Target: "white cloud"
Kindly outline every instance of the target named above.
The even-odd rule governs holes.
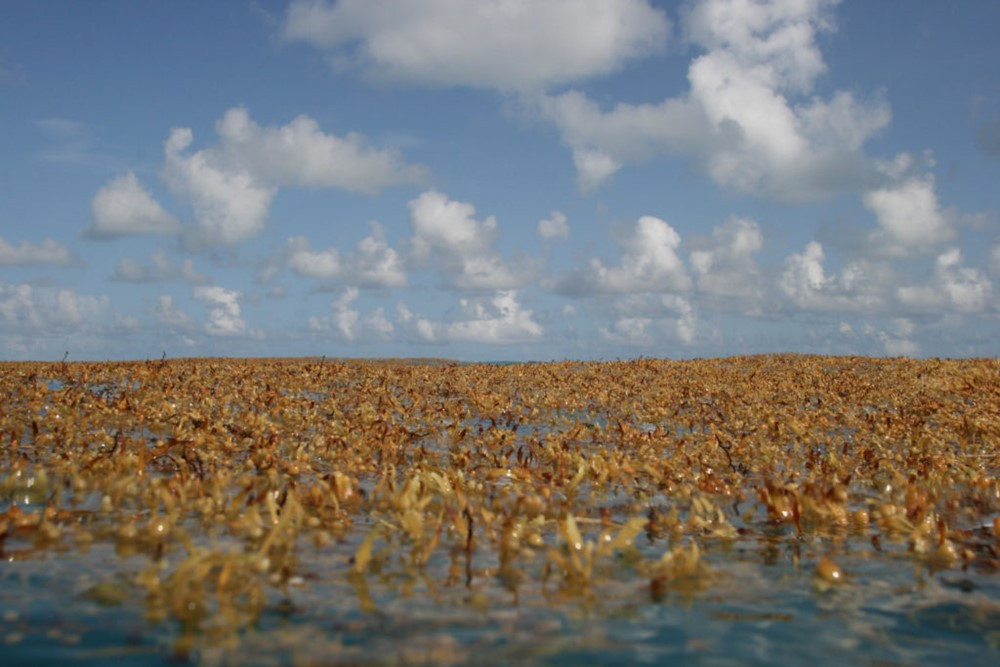
[[[877,329],[869,325],[865,326],[865,334],[878,340],[882,345],[886,355],[891,356],[917,356],[920,352],[919,344],[912,340],[912,336],[915,331],[915,326],[911,320],[904,318],[895,318],[892,322],[893,333]]]
[[[573,159],[577,172],[577,183],[580,191],[586,194],[591,192],[609,179],[622,168],[621,161],[598,149],[577,147],[573,149]]]
[[[22,240],[15,246],[0,236],[0,266],[24,266],[45,264],[66,265],[73,263],[73,258],[67,247],[51,239],[44,239],[40,244],[35,244]]]
[[[689,346],[694,342],[698,327],[697,317],[692,306],[688,300],[680,296],[669,294],[653,298],[649,295],[636,295],[615,302],[614,307],[618,314],[611,326],[599,328],[598,333],[605,341],[632,346],[649,346],[662,343],[666,340],[674,340]]]
[[[581,191],[589,192],[606,181],[626,164],[640,162],[662,152],[690,154],[696,153],[712,130],[701,110],[695,105],[684,99],[669,99],[660,104],[617,104],[610,112],[603,112],[597,104],[578,91],[570,91],[557,96],[539,96],[530,100],[542,115],[551,119],[559,128],[564,141],[571,148]]]
[[[154,305],[149,308],[149,312],[161,323],[176,328],[187,328],[191,321],[189,316],[178,309],[173,296],[165,294],[166,295],[160,295]]]
[[[192,205],[197,229],[190,231],[187,240],[190,246],[221,244],[233,245],[257,235],[263,228],[272,200],[280,187],[328,187],[363,193],[375,193],[388,186],[422,181],[425,176],[424,168],[405,164],[394,152],[368,147],[362,136],[354,133],[341,137],[322,132],[315,120],[303,115],[280,127],[262,127],[253,122],[245,108],[232,108],[215,124],[220,141],[212,147],[191,153],[187,151],[193,140],[193,133],[187,128],[174,128],[165,144],[164,178],[173,191]]]
[[[898,289],[900,303],[919,310],[934,310],[945,309],[971,313],[984,311],[991,306],[992,283],[988,277],[977,269],[961,266],[962,256],[959,248],[951,248],[937,257],[929,283],[921,286],[905,286]]]
[[[623,317],[616,320],[611,327],[603,327],[598,330],[604,340],[615,343],[638,346],[647,346],[654,343],[655,338],[649,330],[654,320],[648,317]]]
[[[631,227],[618,229],[615,238],[617,244],[622,248],[623,254],[620,266],[607,266],[600,258],[593,258],[586,269],[577,270],[557,281],[556,286],[559,291],[575,295],[585,295],[593,293],[634,293],[683,291],[690,288],[691,280],[677,251],[681,241],[679,234],[666,222],[653,216],[643,216]]]
[[[932,175],[910,177],[893,184],[867,192],[863,198],[865,206],[876,214],[879,229],[872,234],[871,240],[883,254],[891,256],[904,256],[931,248],[954,237],[955,232],[946,215],[941,211],[935,191],[935,181]]]
[[[27,284],[8,284],[0,283],[0,320],[6,333],[14,332],[31,333],[48,333],[54,330],[69,330],[96,325],[108,305],[108,298],[80,294],[71,289],[37,288]]]
[[[300,115],[284,126],[262,128],[251,119],[245,108],[230,108],[216,125],[220,140],[217,150],[224,164],[241,166],[262,182],[272,186],[288,186],[337,188],[358,193],[373,194],[388,186],[422,181],[427,176],[424,168],[405,164],[394,151],[370,148],[362,135],[353,132],[341,137],[321,131],[317,122],[306,115]]]
[[[801,253],[794,253],[785,258],[784,269],[778,281],[780,289],[799,307],[807,310],[828,311],[879,311],[891,305],[887,292],[897,280],[891,268],[883,263],[860,260],[848,263],[837,275],[827,275],[824,267],[825,255],[821,244],[815,241],[809,243]]]
[[[118,263],[112,276],[113,280],[124,282],[141,283],[181,281],[193,284],[204,284],[208,278],[195,269],[193,261],[189,258],[178,264],[171,263],[165,251],[161,250],[150,256],[150,265],[143,265],[136,261],[125,257]]]
[[[497,290],[514,288],[525,284],[537,274],[537,268],[530,259],[512,260],[502,258],[493,248],[497,222],[493,215],[479,222],[475,217],[475,207],[470,203],[451,200],[437,191],[427,191],[409,203],[411,226],[414,232],[410,242],[412,260],[418,265],[430,262],[452,287],[465,290]]]
[[[427,191],[409,203],[410,219],[414,234],[412,240],[413,254],[423,260],[435,251],[462,255],[483,252],[491,245],[497,224],[495,217],[491,216],[480,222],[475,219],[475,207],[470,203],[450,200],[444,195],[435,191]]]
[[[821,198],[839,190],[863,188],[876,175],[861,151],[864,142],[889,123],[890,113],[884,101],[860,102],[850,92],[836,91],[829,100],[808,96],[825,66],[815,40],[819,32],[833,29],[827,13],[836,0],[769,1],[701,0],[685,16],[688,38],[707,52],[693,60],[688,70],[689,92],[656,104],[618,104],[606,112],[579,92],[571,91],[555,97],[538,97],[534,101],[541,113],[555,122],[573,153],[583,191],[598,186],[624,165],[641,161],[661,152],[694,156],[717,183],[741,191],[764,194],[780,200],[799,201]]]
[[[94,221],[92,225],[85,230],[85,234],[93,238],[110,238],[142,234],[175,234],[182,228],[180,222],[164,210],[141,184],[133,172],[129,171],[108,182],[96,194],[92,200],[91,205]]]
[[[404,287],[407,283],[406,268],[402,258],[396,250],[388,246],[382,224],[371,221],[372,233],[360,241],[355,253],[342,257],[335,247],[324,250],[313,250],[305,237],[292,237],[286,244],[284,250],[287,266],[298,275],[321,279],[344,279],[352,284],[368,287]]]
[[[373,232],[359,243],[357,253],[350,258],[348,264],[351,268],[351,273],[360,285],[379,287],[402,287],[407,285],[406,267],[400,254],[387,244],[384,228],[378,223],[373,221],[370,224]]]
[[[239,304],[240,292],[226,289],[219,286],[199,286],[194,289],[194,298],[204,303],[208,309],[208,318],[205,324],[206,333],[217,336],[235,336],[247,333],[247,325],[241,317],[241,310]]]
[[[135,317],[116,312],[113,317],[115,327],[121,331],[129,332],[136,331],[140,328],[140,321]]]
[[[365,324],[369,330],[373,331],[377,335],[384,340],[389,340],[393,335],[395,328],[393,324],[388,320],[382,307],[378,307],[372,314],[365,319]]]
[[[346,342],[367,341],[374,337],[383,340],[391,340],[395,331],[395,326],[386,316],[383,308],[379,307],[363,319],[360,312],[354,305],[360,293],[356,287],[349,287],[331,302],[331,314],[327,316],[309,318],[309,329],[317,333],[330,334]],[[409,313],[404,304],[400,304],[400,315]]]
[[[188,244],[194,247],[217,244],[233,245],[257,235],[263,228],[276,188],[261,184],[245,166],[224,164],[217,151],[203,150],[188,154],[184,153],[193,141],[193,133],[187,128],[173,129],[165,145],[165,162],[163,176],[176,195],[190,202],[193,208],[197,230],[189,233]]]
[[[288,256],[287,263],[290,269],[300,276],[324,279],[331,279],[339,277],[343,271],[339,253],[335,247],[319,251],[311,249],[308,239],[299,235],[288,240],[285,247],[285,251]]]
[[[918,355],[920,350],[918,344],[908,339],[893,337],[882,332],[879,337],[883,344],[885,352],[888,356],[907,356],[912,357]]]
[[[682,297],[675,295],[662,295],[661,300],[666,308],[675,312],[677,316],[673,323],[674,332],[677,338],[682,342],[686,344],[693,344],[697,328],[697,319],[693,308],[688,300]]]
[[[753,256],[763,246],[763,237],[756,221],[746,218],[732,217],[723,224],[714,228],[711,245],[705,249],[693,251],[690,256],[691,265],[698,276],[697,281],[698,290],[709,295],[739,300],[744,310],[753,312],[763,295],[760,273]]]
[[[416,319],[415,326],[420,337],[427,341],[484,343],[493,344],[504,344],[535,341],[542,337],[544,329],[533,317],[533,311],[522,308],[517,299],[517,292],[513,290],[496,291],[492,297],[480,297],[460,300],[462,315],[455,321],[443,323],[433,323],[425,318]]]
[[[341,0],[335,4],[318,0],[298,0],[290,6],[285,27],[285,37],[331,50],[339,65],[359,65],[375,76],[438,85],[463,85],[506,90],[540,88],[615,72],[631,59],[657,52],[663,48],[670,26],[663,13],[643,0],[493,0],[474,2],[463,0],[411,0],[403,3],[390,0]]]
[[[332,315],[325,317],[309,317],[309,328],[314,331],[321,332],[335,332],[337,336],[348,342],[353,342],[358,334],[358,325],[360,314],[352,305],[357,299],[360,291],[355,287],[349,287],[337,298],[331,303]]]
[[[538,222],[538,235],[545,239],[560,238],[568,238],[570,232],[566,215],[558,211],[552,211],[549,217]]]

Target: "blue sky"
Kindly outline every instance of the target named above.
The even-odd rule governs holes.
[[[997,356],[1000,301],[1000,66],[1000,2],[897,0],[696,0],[672,3],[643,0],[364,0],[269,2],[4,2],[0,53],[0,359],[133,359],[188,356],[430,356],[493,360],[711,356],[767,352],[933,356]]]

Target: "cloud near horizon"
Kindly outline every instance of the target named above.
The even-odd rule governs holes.
[[[997,354],[993,333],[1000,315],[1000,226],[989,186],[998,166],[993,138],[999,105],[970,72],[950,105],[910,102],[931,59],[949,55],[918,36],[917,18],[901,15],[899,51],[885,52],[874,10],[833,0],[690,0],[677,7],[648,0],[409,0],[292,0],[270,27],[258,21],[227,62],[194,42],[181,54],[233,76],[223,84],[191,69],[191,100],[179,104],[180,80],[161,113],[127,113],[107,104],[74,120],[57,108],[31,108],[28,139],[13,142],[8,174],[17,180],[0,203],[9,226],[0,236],[0,343],[15,357],[75,345],[148,357],[175,343],[186,354],[340,353],[508,358],[613,357],[623,354],[725,354],[781,350],[893,354]],[[928,3],[913,13],[958,21]],[[886,70],[861,69],[875,53]],[[222,16],[209,4],[197,16]],[[131,78],[120,89],[143,89]]]

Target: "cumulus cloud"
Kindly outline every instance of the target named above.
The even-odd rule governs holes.
[[[535,98],[532,105],[556,124],[573,153],[581,188],[586,192],[605,181],[624,165],[641,161],[660,153],[689,155],[697,160],[717,183],[740,191],[763,194],[786,202],[817,199],[842,190],[862,188],[876,176],[861,150],[865,142],[890,122],[890,111],[883,100],[859,101],[851,92],[837,91],[828,100],[811,95],[813,84],[826,68],[816,43],[818,33],[834,29],[828,13],[835,0],[745,2],[741,0],[701,0],[686,13],[685,26],[690,42],[706,51],[692,61],[688,71],[689,91],[656,104],[618,104],[606,112],[579,91]]]
[[[306,115],[300,115],[284,126],[263,128],[254,122],[245,108],[232,108],[215,124],[221,141],[215,150],[221,163],[228,165],[240,165],[261,182],[274,186],[292,186],[318,188],[335,188],[372,195],[389,186],[422,181],[427,176],[424,167],[407,165],[394,151],[370,147],[362,135],[352,132],[342,137],[323,132],[315,120]]]
[[[538,235],[545,239],[560,238],[569,238],[569,226],[567,222],[567,217],[562,213],[558,211],[553,211],[548,218],[539,221],[538,226]]]
[[[648,317],[620,317],[611,326],[599,328],[599,334],[604,340],[614,343],[637,346],[645,346],[652,345],[655,341],[655,337],[650,330],[654,320]]]
[[[497,225],[496,219],[492,216],[480,221],[475,218],[475,207],[470,203],[452,200],[437,191],[427,191],[409,203],[410,219],[413,235],[410,242],[411,256],[416,265],[426,265],[429,261],[453,288],[468,290],[495,290],[515,288],[524,284],[538,273],[533,261],[526,259],[506,259],[500,256],[493,247]]]
[[[360,291],[355,287],[349,287],[336,299],[331,303],[332,315],[325,317],[309,317],[309,328],[314,331],[321,332],[335,332],[339,337],[348,342],[353,342],[358,334],[358,326],[360,314],[352,305],[357,299]]]
[[[905,256],[927,250],[954,237],[955,231],[949,217],[941,210],[935,190],[935,178],[931,175],[908,177],[898,182],[868,191],[863,197],[864,205],[876,215],[878,228],[871,236],[872,243],[881,253],[891,256]]]
[[[16,246],[0,236],[0,266],[26,266],[47,264],[66,265],[73,263],[73,258],[67,247],[60,243],[48,238],[37,244],[21,240]]]
[[[682,261],[677,253],[681,240],[679,234],[665,221],[653,216],[643,216],[631,227],[619,227],[614,235],[616,243],[622,250],[622,260],[620,266],[608,266],[600,258],[593,258],[587,267],[573,272],[556,281],[556,289],[564,293],[579,296],[597,293],[631,293],[683,291],[690,288],[691,280]]]
[[[344,342],[369,341],[373,339],[391,340],[397,327],[386,317],[384,308],[378,307],[364,318],[355,305],[361,292],[355,287],[348,287],[332,302],[330,315],[309,317],[308,326],[311,331],[326,336],[331,336]],[[407,312],[405,305],[400,304],[403,311]]]
[[[253,237],[263,229],[272,200],[280,187],[329,187],[370,194],[392,185],[420,182],[426,173],[422,167],[407,165],[394,152],[369,147],[361,135],[352,133],[343,138],[322,132],[315,120],[303,115],[281,127],[261,127],[254,122],[244,108],[232,108],[215,124],[220,141],[212,147],[192,152],[193,132],[187,128],[174,128],[165,144],[164,178],[176,195],[191,203],[197,228],[189,231],[187,242],[192,247],[217,244],[232,245]]]
[[[889,356],[917,356],[920,352],[920,346],[912,338],[915,331],[915,324],[907,318],[895,318],[891,321],[890,332],[870,325],[864,327],[865,336],[876,341],[882,345],[885,354]]]
[[[144,265],[132,259],[124,258],[118,262],[111,279],[120,282],[144,283],[182,281],[194,284],[204,284],[208,279],[194,267],[193,261],[189,258],[178,264],[171,262],[165,251],[161,250],[153,254],[148,265]]]
[[[698,320],[693,306],[686,298],[671,294],[654,296],[648,295],[634,295],[615,302],[614,309],[617,313],[611,325],[598,328],[599,337],[608,342],[632,346],[649,346],[662,343],[666,340],[675,341],[689,346],[694,342],[698,327]]]
[[[179,309],[172,295],[165,294],[159,296],[154,304],[149,307],[149,313],[159,322],[165,325],[176,328],[187,328],[191,322],[190,317]]]
[[[793,303],[802,309],[820,311],[878,311],[889,306],[892,302],[886,292],[898,279],[887,264],[862,259],[848,263],[839,274],[827,275],[825,268],[825,254],[821,244],[815,241],[809,243],[801,253],[793,253],[785,259],[783,271],[778,282],[780,288]]]
[[[387,244],[384,228],[378,223],[373,221],[370,224],[373,232],[358,244],[357,252],[347,260],[351,275],[361,286],[386,287],[404,287],[407,283],[406,269],[401,255]]]
[[[630,59],[661,51],[671,26],[663,13],[644,0],[500,0],[469,2],[462,0],[413,0],[401,3],[390,0],[341,0],[335,3],[318,0],[298,0],[290,5],[283,33],[289,39],[303,41],[331,52],[338,66],[358,65],[374,76],[437,85],[461,85],[508,90],[537,89],[614,72]]]
[[[109,304],[107,298],[80,294],[73,290],[42,287],[38,288],[27,284],[10,284],[0,283],[0,321],[5,332],[35,333],[78,328],[86,324],[95,325]]]
[[[340,277],[343,270],[339,253],[335,247],[324,250],[313,250],[307,238],[300,236],[290,238],[286,243],[285,250],[287,257],[287,265],[292,271],[301,276],[324,279],[331,279]]]
[[[489,297],[482,297],[460,300],[461,316],[453,322],[434,323],[425,318],[415,318],[414,325],[419,336],[428,342],[461,342],[501,344],[528,342],[540,339],[545,329],[533,318],[533,311],[522,308],[517,299],[517,292],[513,290],[502,290]]]
[[[181,229],[181,223],[162,208],[141,184],[133,172],[129,171],[117,177],[106,184],[96,193],[91,203],[94,223],[83,232],[91,238],[103,239],[142,234],[175,234]]]
[[[165,164],[162,175],[176,195],[189,202],[193,209],[197,229],[189,231],[188,244],[193,247],[216,244],[233,245],[257,235],[263,228],[276,188],[262,184],[245,166],[225,164],[216,151],[208,150],[185,153],[193,141],[193,132],[187,128],[174,128],[165,144]]]
[[[208,317],[205,324],[205,331],[211,335],[220,336],[236,336],[246,334],[248,330],[245,322],[241,317],[241,311],[239,303],[240,292],[223,288],[219,286],[199,286],[194,289],[194,298],[205,304],[208,309]]]
[[[697,275],[697,288],[702,293],[727,299],[738,299],[745,310],[754,311],[763,295],[763,286],[759,270],[753,256],[763,246],[763,238],[758,224],[753,220],[746,218],[732,217],[722,225],[714,227],[711,244],[706,248],[692,252],[690,256],[691,265]]]
[[[412,247],[414,255],[420,259],[425,259],[435,251],[459,255],[481,253],[488,249],[492,242],[497,223],[495,217],[491,216],[482,221],[477,221],[474,217],[476,208],[470,203],[450,200],[444,195],[435,191],[427,191],[409,203],[410,220],[413,231]]]
[[[937,257],[930,280],[926,285],[899,287],[898,294],[900,302],[906,306],[920,311],[933,310],[952,310],[969,313],[984,311],[991,306],[992,282],[985,274],[974,268],[962,266],[962,256],[959,248],[950,248]]]
[[[293,237],[286,243],[284,251],[288,267],[298,275],[326,280],[341,279],[355,285],[366,287],[404,287],[407,283],[406,266],[398,251],[388,245],[382,225],[371,221],[372,233],[359,242],[356,252],[343,257],[336,248],[314,251],[306,237]]]

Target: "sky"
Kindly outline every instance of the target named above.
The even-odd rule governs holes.
[[[689,0],[315,0],[227,2],[5,0],[0,25],[0,359],[150,359],[199,356],[445,357],[466,360],[684,358],[779,352],[932,357],[997,356],[1000,351],[1000,41],[1000,4],[994,0]]]

